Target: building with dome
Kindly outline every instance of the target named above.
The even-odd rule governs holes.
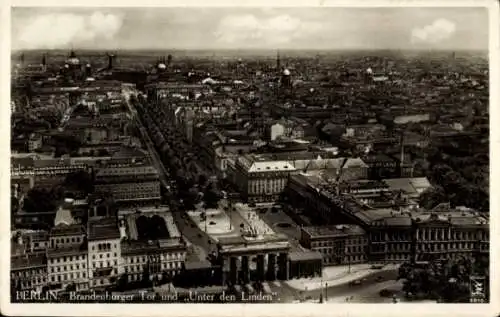
[[[289,69],[285,68],[282,73],[281,80],[281,86],[285,88],[290,88],[292,85],[292,78],[291,73]]]
[[[61,72],[67,81],[68,80],[76,81],[82,78],[85,74],[83,70],[82,69],[82,65],[79,58],[77,57],[75,52],[72,50],[66,60]]]
[[[66,64],[67,64],[74,67],[80,67],[80,61],[77,57],[74,51],[72,50],[67,60],[66,59]]]

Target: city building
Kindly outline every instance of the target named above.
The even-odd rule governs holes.
[[[298,139],[303,138],[305,134],[305,130],[302,124],[299,123],[292,120],[288,120],[283,118],[274,122],[273,124],[269,126],[268,130],[269,140],[273,141],[280,137],[287,137],[293,139]]]
[[[43,288],[47,283],[47,262],[45,254],[24,254],[22,255],[17,255],[11,256],[11,267],[10,271],[11,285],[16,291],[36,291],[41,292]]]
[[[245,155],[239,157],[233,166],[230,166],[231,171],[227,172],[234,184],[238,187],[240,192],[247,201],[252,202],[263,202],[277,199],[283,191],[287,185],[289,176],[296,173],[296,169],[287,161],[279,161],[269,160],[263,157],[256,155]]]
[[[341,194],[336,187],[329,184],[317,176],[301,175],[291,176],[286,192],[290,204],[308,211],[309,216],[317,222],[327,225],[356,225],[360,227],[367,233],[368,249],[365,259],[370,262],[391,263],[397,263],[413,260],[424,260],[430,258],[448,258],[460,255],[471,257],[477,254],[485,254],[489,239],[488,219],[478,212],[462,208],[453,208],[441,205],[432,210],[424,210],[413,207],[401,206],[397,208],[379,208],[368,206],[359,199],[352,195]]]
[[[368,167],[368,178],[373,179],[380,179],[400,177],[399,176],[398,162],[395,159],[388,156],[389,155],[381,154],[369,153],[361,157],[363,161]]]
[[[43,141],[42,136],[34,133],[32,133],[29,138],[28,143],[28,150],[29,152],[33,152],[41,148],[43,144]]]
[[[94,183],[96,192],[109,193],[118,204],[149,204],[158,202],[161,198],[159,173],[152,165],[138,165],[137,166],[121,167],[101,167],[96,170]]]
[[[187,98],[194,99],[195,96],[209,93],[211,90],[208,85],[196,84],[192,84],[169,82],[158,82],[153,84],[149,84],[145,87],[148,96],[148,100],[153,101],[159,104],[163,99],[170,97],[182,97]]]
[[[341,265],[363,263],[367,261],[367,253],[368,241],[366,233],[360,226],[354,225],[337,225],[335,226],[301,227],[301,234],[300,243],[305,247],[314,251],[319,251],[322,255],[324,265]]]
[[[87,251],[85,243],[76,243],[66,244],[57,247],[47,249],[47,269],[48,273],[47,278],[49,288],[54,291],[80,291],[87,290],[89,286],[88,282]]]
[[[23,238],[25,241],[24,243],[26,247],[26,252],[32,254],[45,254],[47,249],[49,248],[49,232],[42,230],[35,231],[27,231],[23,233]]]
[[[115,284],[123,271],[120,238],[120,233],[115,218],[92,218],[87,222],[88,258],[88,276],[90,289],[105,289]]]
[[[156,207],[143,207],[135,209],[123,209],[118,211],[119,227],[121,239],[122,271],[128,282],[135,282],[142,281],[146,272],[148,277],[154,283],[170,281],[184,269],[184,264],[186,257],[186,245],[182,238],[180,233],[169,209],[166,205]]]
[[[395,191],[403,193],[407,198],[412,199],[417,199],[421,194],[427,190],[432,187],[429,181],[426,177],[414,177],[412,178],[398,178],[384,179],[383,182],[388,185],[388,189],[391,191]]]
[[[299,250],[301,251],[289,252],[289,279],[313,277],[322,276],[323,264],[323,256],[321,252],[315,251],[309,251]]]
[[[58,209],[54,223],[54,227],[49,231],[49,245],[47,249],[47,259],[48,285],[51,290],[58,291],[79,291],[88,289],[87,245],[85,227],[81,224],[77,223],[72,216],[69,206],[62,206]],[[68,200],[67,204],[69,205],[73,203]]]

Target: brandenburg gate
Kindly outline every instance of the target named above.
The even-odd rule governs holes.
[[[278,280],[287,280],[289,272],[288,261],[288,255],[290,246],[286,236],[278,234],[261,236],[243,236],[219,238],[218,245],[218,256],[222,269],[223,284],[235,285],[240,284],[246,284],[250,282],[258,282]]]

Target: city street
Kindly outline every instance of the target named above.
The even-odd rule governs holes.
[[[183,212],[173,212],[173,217],[179,229],[183,236],[191,243],[205,250],[205,253],[208,254],[213,251],[215,251],[216,246],[216,242],[208,237],[203,231],[199,229],[193,221]]]
[[[140,131],[143,141],[147,148],[148,152],[150,155],[151,161],[154,166],[159,172],[161,181],[163,186],[167,189],[168,183],[168,172],[163,165],[159,156],[150,137],[147,132],[140,118],[137,114],[137,111],[130,101],[130,96],[133,92],[125,91],[124,90],[123,94],[130,111]]]
[[[209,242],[210,238],[193,223],[185,213],[173,212],[173,217],[180,231],[187,241],[193,245],[193,249],[201,258],[205,257],[213,251],[215,247],[215,241],[212,240],[210,244]],[[159,172],[162,184],[166,189],[169,184],[168,172],[164,166],[156,150],[152,141],[142,123],[138,115],[133,115],[139,128],[145,144],[149,153],[150,153],[151,161]],[[129,100],[131,92],[125,92],[124,94],[127,101],[127,104],[132,114],[137,114],[137,112]]]
[[[377,292],[387,287],[396,288],[400,286],[395,280],[397,277],[397,271],[393,270],[372,273],[364,276],[360,285],[351,285],[348,281],[334,286],[328,286],[325,293],[325,287],[317,289],[311,290],[306,289],[302,290],[295,289],[286,284],[288,282],[280,282],[281,287],[277,288],[271,283],[269,284],[272,290],[278,292],[280,295],[281,302],[292,302],[296,300],[309,298],[318,300],[322,292],[324,297],[326,292],[329,298],[337,297],[342,298],[348,297],[358,294],[359,298],[370,299],[370,302],[376,302],[382,300]]]

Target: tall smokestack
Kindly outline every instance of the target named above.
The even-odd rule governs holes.
[[[115,57],[115,55],[113,54],[108,54],[108,69],[112,69],[113,67],[113,61]]]
[[[405,155],[404,150],[404,130],[401,134],[400,139],[400,168],[401,178],[403,175],[403,171]]]
[[[44,54],[43,53],[42,60],[42,65],[43,71],[46,71],[47,69],[46,55]]]
[[[172,61],[172,57],[173,58],[171,54],[168,54],[167,59],[167,66],[171,66]]]

